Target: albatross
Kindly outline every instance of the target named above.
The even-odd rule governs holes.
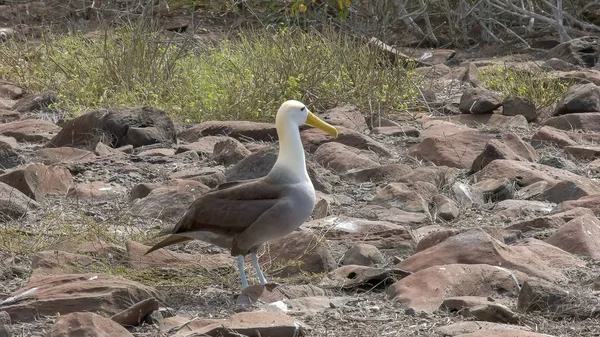
[[[247,288],[248,284],[244,268],[244,259],[249,253],[260,284],[265,285],[267,281],[259,265],[257,253],[259,249],[265,242],[282,237],[294,231],[304,223],[312,214],[315,204],[315,190],[307,172],[304,151],[300,136],[299,128],[303,123],[319,129],[336,139],[338,135],[337,129],[316,116],[301,102],[294,100],[288,100],[281,105],[276,116],[276,128],[279,140],[279,153],[275,164],[267,175],[256,179],[226,182],[204,194],[191,204],[184,215],[174,226],[160,231],[157,236],[169,235],[148,250],[145,254],[167,246],[190,240],[200,240],[230,250],[232,256],[237,256],[237,263],[243,288]]]

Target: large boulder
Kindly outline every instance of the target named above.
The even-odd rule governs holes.
[[[389,299],[413,310],[431,313],[438,309],[445,298],[460,296],[476,296],[493,297],[506,296],[517,297],[519,289],[519,283],[530,278],[519,271],[511,271],[507,269],[486,264],[460,264],[450,263],[443,265],[429,267],[418,271],[396,282],[387,289],[386,293]]]
[[[41,164],[28,164],[13,169],[0,176],[0,181],[15,188],[29,197],[35,200],[40,200],[47,195],[66,195],[69,189],[74,186],[73,178],[70,172],[67,168],[60,166],[48,166]]]
[[[476,159],[478,160],[475,166],[479,169],[486,164],[492,161],[492,159],[478,158],[485,150],[490,141],[495,140],[503,147],[508,149],[513,154],[509,155],[498,155],[493,159],[505,159],[502,157],[507,157],[511,159],[521,158],[522,160],[533,161],[537,159],[537,155],[532,147],[524,142],[517,135],[510,133],[504,133],[497,135],[476,131],[464,131],[449,135],[445,135],[428,137],[419,144],[411,148],[409,154],[419,159],[431,162],[437,165],[444,165],[459,168],[471,169]]]
[[[572,86],[567,92],[565,96],[557,105],[554,115],[560,115],[572,113],[595,112],[600,111],[600,87],[592,83],[587,83],[587,84]]]
[[[401,254],[404,252],[413,252],[415,245],[415,239],[412,234],[408,229],[401,225],[385,221],[373,221],[360,218],[331,216],[323,218],[305,222],[300,229],[306,229],[321,234],[330,242],[343,242],[350,241],[373,246],[378,249],[389,254]]]
[[[325,112],[320,114],[320,118],[325,121],[332,125],[337,126],[342,126],[355,131],[363,132],[368,130],[367,121],[366,123],[365,117],[356,106],[348,105],[343,105],[345,106],[336,107]]]
[[[295,231],[281,238],[272,241],[268,243],[264,254],[259,258],[260,264],[270,264],[271,274],[280,277],[286,277],[303,273],[318,273],[330,271],[334,269],[336,264],[326,244],[324,239],[311,232],[302,231]]]
[[[438,166],[443,165],[452,167],[470,169],[475,159],[483,150],[488,141],[495,138],[493,135],[476,131],[464,131],[444,137],[429,137],[411,148],[409,154],[420,160],[431,162]]]
[[[78,312],[59,316],[55,324],[50,330],[47,337],[74,337],[78,336],[95,337],[133,337],[133,335],[126,329],[118,323],[108,318],[103,317],[97,314],[88,312]]]
[[[37,159],[38,160],[47,165],[62,164],[80,164],[90,162],[94,160],[97,156],[93,152],[69,147],[62,147],[58,148],[45,148],[37,150],[34,154]]]
[[[421,212],[428,213],[430,205],[434,196],[438,194],[439,192],[436,186],[427,182],[417,181],[413,183],[403,183],[393,182],[388,184],[379,191],[373,198],[371,203],[379,205],[392,206],[405,211],[412,212]]]
[[[114,315],[147,298],[161,298],[158,292],[153,288],[119,277],[94,273],[88,274],[76,274],[54,275],[31,280],[27,286],[15,292],[8,298],[0,303],[0,311],[7,311],[13,320],[21,322],[30,322],[36,320],[41,315],[48,315],[65,314],[83,311],[92,312],[101,312],[105,314]]]
[[[472,172],[477,172],[486,166],[494,160],[503,159],[519,161],[527,161],[534,162],[539,160],[539,156],[531,145],[523,141],[517,136],[511,133],[509,133],[504,136],[502,141],[495,139],[490,140],[485,146],[483,150],[474,160],[471,169]]]
[[[550,118],[544,123],[545,126],[549,126],[561,130],[571,131],[576,130],[580,130],[586,132],[591,132],[596,133],[600,132],[600,112],[582,112],[580,113],[570,113]]]
[[[198,141],[200,138],[208,136],[228,136],[240,140],[246,140],[250,139],[256,141],[272,141],[278,139],[275,123],[265,123],[246,121],[207,121],[195,125],[184,131],[178,136],[189,143]]]
[[[508,116],[513,116],[520,115],[524,116],[529,123],[537,118],[537,112],[535,104],[528,100],[524,98],[518,97],[508,97],[504,99],[502,104],[503,108],[503,115]]]
[[[29,94],[24,96],[17,101],[12,109],[21,113],[32,112],[40,111],[48,108],[48,106],[56,102],[57,102],[57,97],[55,92],[51,91],[44,91],[44,92]]]
[[[60,132],[46,144],[46,147],[63,147],[68,146],[82,149],[93,150],[99,142],[114,147],[120,147],[126,145],[132,145],[136,147],[158,143],[170,144],[176,142],[176,134],[174,124],[166,112],[152,107],[144,107],[142,108],[124,108],[102,109],[94,111],[68,121]]]
[[[45,120],[33,119],[24,119],[2,124],[0,124],[0,135],[16,138],[15,139],[20,142],[45,142],[55,136],[62,129],[53,123]]]
[[[532,278],[523,282],[517,301],[517,309],[524,313],[530,313],[535,312],[553,315],[560,311],[560,316],[566,319],[572,318],[583,319],[591,317],[598,317],[599,313],[597,306],[597,296],[583,292],[579,293],[573,292],[571,287],[565,289],[554,283],[539,279]]]
[[[39,204],[18,190],[4,183],[0,182],[0,220],[17,219],[27,214],[28,210],[39,208]]]
[[[460,101],[459,106],[460,111],[465,114],[491,114],[495,109],[499,108],[502,104],[494,95],[491,91],[483,88],[470,88],[465,91],[461,97]]]
[[[404,177],[412,171],[412,168],[406,164],[396,163],[397,164],[392,164],[377,166],[369,168],[351,171],[343,175],[343,178],[351,181],[357,183],[371,182],[376,183],[388,182],[393,181],[397,181]]]
[[[0,136],[0,170],[13,168],[20,165],[24,163],[24,160],[15,149],[13,144],[8,140],[10,139],[14,141],[14,138]]]
[[[290,337],[296,336],[300,337],[307,336],[310,328],[302,322],[281,312],[267,312],[256,311],[252,312],[242,312],[234,314],[226,319],[220,319],[208,318],[191,320],[187,318],[179,316],[170,317],[161,322],[161,326],[168,326],[167,331],[174,333],[169,336],[181,337],[188,336],[237,336]]]
[[[200,182],[192,180],[178,180],[172,182],[168,185],[158,187],[153,189],[144,196],[140,198],[134,198],[131,207],[132,213],[140,217],[174,221],[179,220],[195,200],[210,189]],[[136,194],[145,195],[136,188]]]
[[[568,222],[557,230],[557,231],[545,241],[568,252],[579,255],[591,257],[595,259],[600,259],[600,221],[593,215],[583,215]]]
[[[574,65],[590,68],[595,66],[600,56],[600,38],[596,36],[586,36],[574,39],[561,43],[550,50],[547,55],[547,59],[556,58],[565,61]]]
[[[518,183],[518,185],[524,187],[540,181],[545,181],[550,185],[554,185],[564,180],[572,182],[577,185],[595,189],[600,189],[600,184],[591,179],[578,175],[563,169],[560,169],[545,165],[524,161],[507,160],[503,159],[497,159],[490,163],[481,170],[472,176],[474,182],[482,181],[488,179],[500,179],[505,178]]]
[[[315,152],[314,157],[316,162],[327,168],[340,173],[345,173],[351,170],[359,170],[371,168],[378,166],[379,164],[371,159],[365,154],[361,153],[361,151],[355,148],[336,142],[323,143]]]
[[[465,131],[471,128],[479,128],[483,125],[499,129],[529,129],[529,124],[525,116],[521,115],[509,116],[494,113],[492,114],[464,114],[439,117],[433,117],[424,119],[423,128],[428,129],[434,126],[444,128],[447,126],[452,127],[461,126]],[[428,132],[424,131],[420,135],[429,137]]]
[[[320,130],[315,128],[311,128],[304,130],[300,133],[303,146],[307,152],[312,153],[316,151],[320,146],[326,143],[333,142],[340,143],[347,146],[357,148],[357,149],[370,151],[380,156],[387,157],[391,156],[389,149],[383,144],[360,132],[341,126],[335,126],[339,133],[338,137],[335,139]]]
[[[509,246],[491,236],[480,229],[474,229],[452,236],[435,245],[415,254],[396,265],[398,269],[414,272],[434,266],[440,266],[452,264],[484,264],[506,268],[524,273],[528,275],[551,280],[564,279],[567,266],[575,268],[583,266],[583,262],[574,256],[553,246],[537,241],[532,241],[516,246]]]

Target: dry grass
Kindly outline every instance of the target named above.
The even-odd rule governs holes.
[[[76,31],[65,35],[50,34],[43,37],[43,43],[30,45],[16,40],[5,43],[0,51],[0,79],[16,82],[33,91],[52,89],[58,93],[59,101],[51,106],[69,116],[76,116],[92,109],[103,107],[148,105],[163,109],[173,116],[190,121],[215,120],[244,120],[271,121],[280,103],[287,99],[302,100],[317,110],[332,108],[343,103],[355,104],[367,111],[369,101],[378,101],[384,110],[404,111],[418,104],[420,79],[401,65],[393,64],[381,52],[368,47],[362,40],[330,30],[319,32],[313,29],[304,30],[282,27],[244,31],[223,40],[216,46],[198,44],[189,36],[167,35],[149,20],[142,18],[138,23],[105,30],[94,39]]]
[[[569,80],[564,80],[551,75],[541,69],[520,69],[508,66],[506,64],[493,66],[481,71],[479,78],[487,88],[501,93],[500,100],[510,96],[525,98],[534,104],[538,109],[549,107],[561,100],[569,89],[576,82]]]

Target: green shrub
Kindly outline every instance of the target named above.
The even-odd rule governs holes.
[[[285,28],[245,32],[214,47],[164,42],[165,37],[155,31],[141,25],[106,31],[101,38],[89,39],[78,33],[46,39],[42,45],[27,50],[17,42],[6,43],[0,51],[0,78],[17,82],[32,90],[52,89],[58,92],[60,100],[54,107],[72,116],[100,107],[149,105],[163,109],[173,116],[193,121],[234,119],[271,121],[279,105],[286,99],[302,100],[317,111],[348,103],[367,109],[371,103],[383,110],[404,110],[418,104],[420,79],[401,65],[392,64],[388,58],[379,51],[371,49],[363,42],[333,31],[320,32]]]
[[[512,68],[499,65],[480,72],[480,79],[486,88],[500,92],[502,95],[501,99],[510,96],[515,96],[527,99],[534,104],[538,108],[550,106],[563,98],[569,88],[575,82],[554,77],[550,74],[542,70],[522,69]]]

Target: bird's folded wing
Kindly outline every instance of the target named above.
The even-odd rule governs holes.
[[[216,189],[202,196],[192,204],[179,222],[171,229],[161,232],[161,234],[174,234],[195,231],[208,231],[221,234],[230,235],[241,232],[248,227],[265,212],[277,203],[285,193],[286,185],[273,184],[260,179],[243,183],[220,190]]]

